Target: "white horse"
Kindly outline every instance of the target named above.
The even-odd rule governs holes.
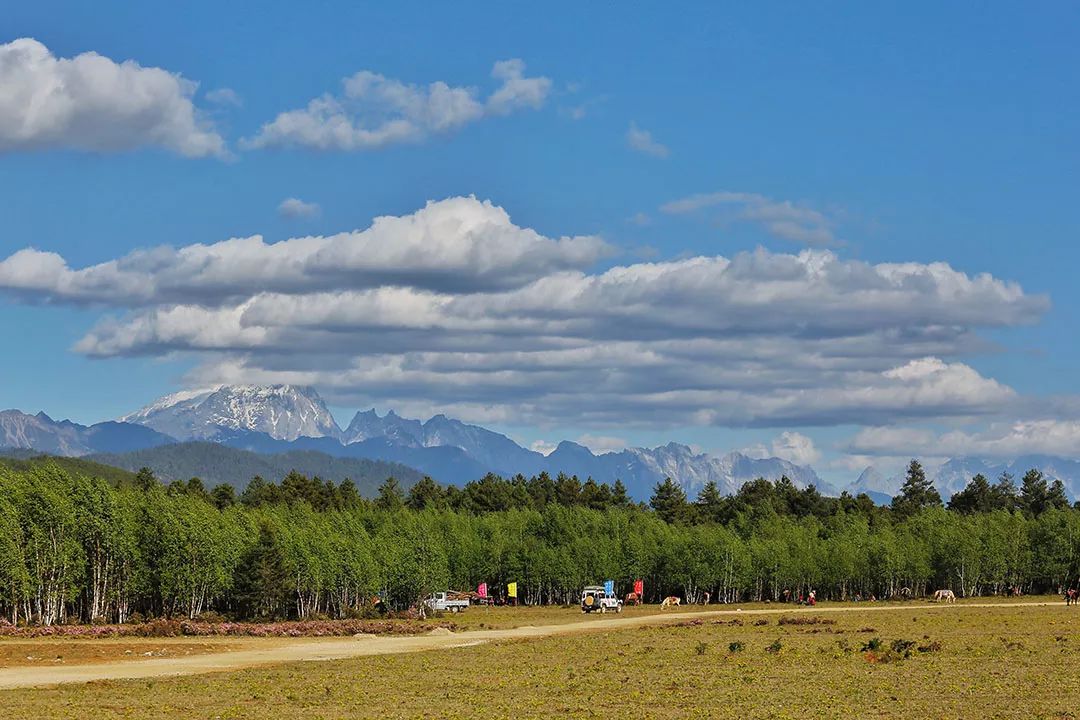
[[[947,603],[956,603],[956,598],[955,593],[949,589],[938,589],[933,595],[933,601],[943,601]]]
[[[668,596],[662,601],[661,605],[661,609],[669,607],[676,607],[680,606],[681,601],[679,597],[675,596]]]

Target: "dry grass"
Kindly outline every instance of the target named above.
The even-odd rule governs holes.
[[[216,675],[152,681],[114,681],[50,689],[1,692],[0,703],[11,717],[59,718],[166,717],[217,718],[553,717],[922,718],[1075,718],[1080,707],[1080,610],[1066,607],[966,608],[961,605],[947,608],[827,614],[836,623],[778,624],[779,615],[747,618],[703,618],[678,624],[501,643],[412,654],[282,666]],[[499,622],[549,624],[552,618],[511,609]],[[580,612],[561,610],[567,621],[581,620]],[[864,650],[877,637],[876,650]]]
[[[191,655],[232,651],[252,646],[251,640],[243,638],[119,638],[78,640],[54,638],[24,639],[7,639],[0,641],[0,667],[47,666],[60,664],[77,665],[125,660],[140,660],[152,657],[183,657]]]

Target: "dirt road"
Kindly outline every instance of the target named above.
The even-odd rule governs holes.
[[[909,612],[916,610],[961,611],[979,608],[1002,608],[1059,604],[1044,602],[1008,603],[917,604],[855,607],[775,608],[746,610],[728,609],[711,611],[675,612],[638,617],[616,617],[590,618],[581,622],[510,629],[436,633],[422,636],[370,636],[330,640],[298,639],[259,649],[249,649],[187,657],[124,661],[63,667],[17,667],[0,669],[0,689],[47,686],[95,681],[177,676],[229,671],[284,663],[329,660],[470,646],[499,640],[536,638],[620,629],[728,616],[743,616],[805,613],[822,614],[828,613]]]

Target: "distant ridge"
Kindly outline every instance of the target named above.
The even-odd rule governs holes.
[[[393,476],[405,487],[409,487],[422,477],[421,473],[403,465],[361,458],[341,458],[310,450],[294,450],[282,453],[259,454],[210,442],[201,441],[174,444],[121,454],[103,454],[88,456],[88,460],[134,472],[143,467],[150,467],[159,479],[166,482],[198,477],[208,486],[225,483],[241,491],[253,477],[259,475],[270,481],[279,481],[292,470],[311,477],[315,476],[338,483],[347,478],[352,479],[361,495],[374,496],[377,488],[387,477]]]
[[[0,413],[0,445],[59,455],[105,457],[131,469],[157,462],[163,476],[186,479],[194,474],[208,480],[245,484],[253,474],[282,474],[285,453],[308,452],[309,456],[289,458],[327,479],[397,476],[402,482],[426,473],[442,483],[461,484],[492,472],[503,476],[565,473],[608,483],[621,480],[634,500],[648,500],[656,484],[671,476],[692,499],[711,481],[724,493],[735,494],[744,483],[762,477],[774,481],[785,475],[799,488],[815,485],[824,495],[840,495],[841,489],[822,481],[813,468],[776,457],[762,458],[735,451],[722,456],[704,453],[675,442],[652,448],[633,448],[599,454],[580,444],[564,440],[548,455],[525,448],[500,433],[439,414],[424,422],[390,412],[380,416],[374,409],[357,412],[345,430],[341,430],[317,392],[309,387],[286,385],[225,385],[168,395],[117,421],[87,426],[11,410]],[[947,500],[979,471],[994,481],[1004,471],[1018,478],[1031,467],[1039,468],[1051,479],[1061,479],[1071,497],[1080,496],[1080,462],[1051,456],[1024,456],[1007,462],[957,457],[937,467],[927,467],[927,474]],[[865,492],[878,502],[887,502],[898,490],[904,477],[869,466],[856,481],[842,489],[854,494]],[[220,455],[210,464],[211,449],[189,447],[193,441],[249,453],[245,456]],[[386,465],[348,465],[363,460]]]

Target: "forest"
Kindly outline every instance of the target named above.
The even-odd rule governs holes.
[[[350,480],[337,484],[292,472],[276,483],[255,476],[239,496],[228,484],[207,489],[199,479],[163,485],[145,468],[130,482],[117,483],[47,462],[21,469],[0,468],[0,623],[128,622],[161,617],[197,618],[209,614],[239,620],[367,617],[377,596],[388,609],[406,609],[435,589],[473,589],[486,582],[495,600],[504,601],[507,583],[517,583],[519,603],[573,603],[582,586],[613,578],[620,595],[642,578],[647,602],[673,593],[695,603],[707,592],[721,602],[772,600],[813,589],[819,599],[870,599],[951,587],[961,596],[1023,592],[1052,592],[1075,585],[1080,568],[1080,509],[1070,506],[1062,487],[1032,469],[1017,486],[1009,475],[992,482],[980,475],[945,503],[913,460],[903,487],[890,506],[876,506],[866,495],[825,498],[812,487],[798,490],[788,479],[750,481],[735,496],[724,496],[710,483],[692,500],[671,479],[657,485],[649,504],[631,502],[620,482],[610,485],[563,475],[504,478],[490,475],[461,487],[445,486],[425,477],[406,490],[389,477],[373,498],[360,497]]]

